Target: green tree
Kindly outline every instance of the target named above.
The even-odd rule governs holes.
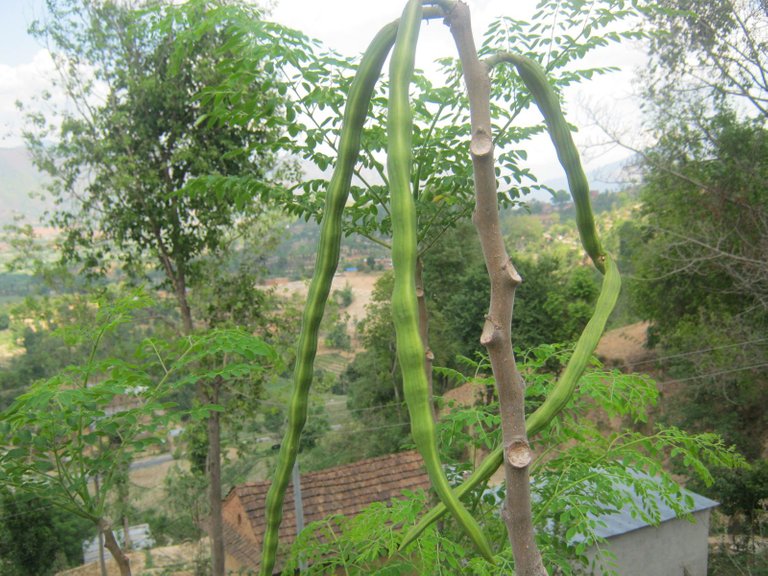
[[[768,235],[765,187],[766,121],[768,117],[768,62],[762,39],[768,16],[764,6],[753,2],[709,2],[697,0],[667,0],[642,4],[650,43],[651,64],[643,75],[645,107],[654,144],[638,152],[643,162],[642,222],[625,226],[621,234],[622,253],[632,258],[632,306],[651,323],[652,342],[661,345],[662,356],[674,356],[662,365],[683,392],[676,416],[691,425],[720,431],[751,457],[759,456],[765,436],[766,418],[763,406],[766,353],[762,340],[766,325],[765,240]]]
[[[29,296],[12,308],[13,322],[11,328],[12,335],[23,351],[11,359],[0,373],[0,409],[7,407],[15,397],[27,390],[35,381],[49,378],[65,367],[73,363],[86,361],[90,352],[87,346],[63,337],[77,325],[92,322],[94,317],[92,299],[98,296],[98,291],[67,295],[36,297]],[[159,305],[141,311],[141,321],[130,325],[123,325],[117,328],[121,336],[110,341],[97,352],[101,356],[121,356],[132,350],[152,331],[156,337],[162,333],[164,312]]]
[[[697,137],[697,127],[668,135],[648,155],[660,162],[649,163],[641,195],[643,220],[639,231],[624,235],[632,254],[635,280],[631,285],[633,304],[642,316],[653,322],[652,333],[666,356],[680,354],[663,364],[669,375],[684,382],[684,393],[679,412],[682,422],[719,431],[751,457],[759,457],[768,421],[763,401],[768,350],[763,337],[768,320],[768,287],[763,252],[768,232],[768,199],[763,184],[768,176],[768,132],[755,123],[737,120],[732,114],[721,114],[706,122],[706,142]],[[664,167],[674,165],[674,173]]]
[[[253,107],[250,125],[222,125],[204,121],[209,105],[204,98],[205,89],[235,80],[227,75],[226,61],[233,56],[227,47],[233,36],[228,22],[235,18],[259,19],[261,14],[245,5],[199,0],[178,6],[160,1],[142,9],[121,3],[65,0],[50,3],[46,19],[35,22],[30,31],[50,46],[66,91],[76,104],[73,111],[62,112],[49,124],[42,110],[31,110],[27,142],[37,166],[51,176],[50,193],[60,202],[50,222],[63,231],[61,258],[90,270],[103,271],[116,261],[129,275],[143,277],[147,263],[158,270],[163,283],[176,297],[184,333],[190,333],[194,324],[186,289],[197,280],[200,256],[223,249],[233,226],[262,212],[260,205],[236,190],[209,187],[195,178],[218,174],[247,174],[262,181],[274,165],[271,146],[280,133],[269,120],[280,96],[268,87],[272,76],[260,65],[251,75],[240,77],[242,88],[260,96],[259,106]],[[94,104],[96,91],[105,95]]]
[[[12,492],[5,486],[0,493],[0,517],[2,521],[0,529],[0,573],[9,576],[25,576],[29,574],[44,576],[82,563],[82,542],[94,529],[82,518],[74,517],[57,509],[47,500],[21,492]]]
[[[133,321],[134,312],[150,303],[144,294],[135,292],[112,302],[105,298],[96,304],[97,311],[92,323],[74,326],[68,337],[89,347],[90,353],[85,363],[68,367],[51,378],[38,382],[27,392],[16,398],[9,408],[0,414],[0,429],[5,439],[0,459],[0,479],[16,491],[41,498],[69,513],[83,518],[100,531],[123,576],[130,576],[130,563],[114,536],[113,519],[109,513],[109,499],[115,494],[122,466],[150,445],[158,443],[165,426],[172,417],[184,415],[168,399],[176,390],[217,379],[258,378],[262,359],[272,358],[275,352],[260,340],[237,330],[215,331],[199,337],[188,337],[167,350],[158,342],[147,342],[138,358],[99,357],[98,350],[104,341],[115,337],[117,328]],[[221,407],[207,405],[187,412],[187,417],[206,420],[210,411]]]
[[[181,334],[192,334],[199,311],[193,311],[188,291],[204,282],[203,261],[228,249],[235,238],[252,228],[267,208],[240,185],[218,186],[208,177],[227,176],[247,177],[265,190],[280,176],[275,154],[283,123],[281,112],[286,92],[275,85],[276,72],[264,58],[247,72],[234,73],[229,64],[238,58],[233,47],[246,36],[264,45],[278,44],[266,28],[234,26],[239,22],[259,23],[262,14],[252,4],[201,0],[178,4],[171,2],[133,3],[87,0],[49,1],[47,18],[35,22],[30,31],[50,46],[64,89],[76,106],[49,119],[41,110],[31,110],[27,142],[37,166],[51,177],[50,192],[58,202],[50,223],[62,231],[60,258],[65,265],[77,265],[87,272],[105,275],[115,264],[132,279],[152,280],[172,294],[177,304]],[[210,437],[211,505],[215,517],[221,490],[217,479],[219,438]],[[211,111],[218,105],[248,114],[248,122],[218,122]],[[212,536],[215,573],[223,574],[223,546],[220,532]],[[199,400],[216,403],[220,391],[217,383],[200,384]],[[249,93],[247,106],[229,96],[210,96],[210,92],[223,86],[227,94]],[[210,434],[218,435],[217,414],[213,413]]]

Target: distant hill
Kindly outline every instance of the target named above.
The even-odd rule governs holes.
[[[37,222],[45,210],[52,206],[50,200],[45,201],[39,198],[31,197],[30,194],[41,191],[46,178],[36,169],[26,149],[22,147],[13,148],[0,148],[0,226],[12,223],[15,216],[22,215],[26,217],[26,221],[33,223]]]
[[[628,155],[625,159],[602,165],[587,171],[587,177],[591,190],[595,190],[601,192],[616,192],[626,188],[629,183],[629,177],[630,167],[634,159],[632,155]],[[568,190],[567,180],[564,174],[556,178],[545,179],[543,183],[555,190]],[[551,201],[550,195],[546,193],[538,193],[534,196],[541,201]]]
[[[40,192],[45,182],[45,177],[35,168],[27,151],[21,146],[11,148],[0,148],[0,226],[12,223],[15,216],[23,215],[29,223],[36,223],[45,211],[53,206],[51,200],[31,196],[32,193]],[[628,159],[611,163],[589,171],[587,175],[592,189],[607,192],[617,191],[624,187],[626,178],[621,169],[632,159]],[[567,190],[567,182],[564,176],[543,180],[545,184],[556,190]],[[306,177],[317,178],[329,175],[319,172],[315,166],[302,163]],[[537,192],[528,198],[548,202],[552,199],[547,192]]]

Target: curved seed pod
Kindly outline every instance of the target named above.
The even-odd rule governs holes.
[[[489,545],[477,523],[454,495],[442,468],[437,449],[436,434],[424,365],[424,350],[418,328],[418,311],[415,286],[415,278],[417,247],[415,206],[410,186],[411,178],[412,150],[411,142],[412,120],[408,93],[413,71],[415,51],[421,20],[422,0],[410,0],[404,10],[390,66],[390,94],[387,125],[388,131],[387,167],[389,175],[393,234],[392,239],[392,255],[395,278],[392,299],[392,312],[396,331],[397,353],[403,376],[404,393],[409,411],[414,441],[424,461],[433,487],[441,500],[454,516],[485,558],[492,562],[492,553]]]
[[[605,254],[604,258],[606,273],[593,315],[578,340],[572,355],[557,383],[546,399],[526,420],[526,430],[529,438],[540,431],[565,407],[574,392],[576,385],[599,341],[609,317],[615,306],[621,287],[621,280],[617,267],[609,255]],[[503,459],[503,447],[499,446],[489,454],[471,476],[454,491],[455,495],[460,498],[468,492],[484,482],[501,466]],[[429,525],[439,519],[446,511],[446,507],[441,503],[434,507],[413,527],[406,534],[400,546],[401,549],[413,542]]]
[[[347,200],[354,167],[358,157],[362,130],[374,88],[397,34],[397,22],[393,22],[382,29],[372,41],[362,59],[349,93],[344,115],[337,162],[328,188],[314,272],[310,285],[303,316],[294,372],[294,386],[289,408],[287,432],[282,442],[274,478],[266,497],[266,529],[263,543],[260,576],[272,576],[278,543],[278,529],[281,522],[284,497],[298,451],[300,436],[307,418],[308,396],[313,374],[313,366],[317,348],[319,326],[322,319],[332,280],[338,264],[341,233],[341,215]]]
[[[591,206],[589,185],[580,161],[579,155],[571,135],[571,131],[561,109],[557,95],[547,80],[544,70],[537,62],[523,56],[506,53],[495,55],[491,62],[505,61],[514,64],[521,78],[533,96],[545,120],[551,138],[556,150],[558,158],[566,173],[570,191],[575,204],[577,223],[582,243],[594,264],[601,272],[605,273],[603,258],[604,254],[597,233]]]

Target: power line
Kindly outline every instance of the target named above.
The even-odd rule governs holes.
[[[768,367],[768,362],[763,362],[765,363],[753,364],[753,365],[736,368],[719,371],[677,379],[658,381],[663,385],[702,379],[732,373],[754,369]]]
[[[681,353],[660,357],[650,359],[635,363],[633,363],[633,366],[638,366],[657,362],[661,362],[672,359],[690,356],[707,352],[716,351],[768,341],[768,337],[752,340],[748,340],[730,344],[712,347],[686,351]]]

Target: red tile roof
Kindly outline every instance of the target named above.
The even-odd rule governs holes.
[[[401,496],[403,490],[429,489],[430,484],[421,456],[414,450],[365,460],[347,465],[301,475],[301,483],[305,525],[335,514],[354,516],[372,502],[388,501]],[[258,555],[265,528],[265,515],[264,504],[271,481],[264,481],[235,486],[224,500],[224,510],[238,501],[247,515],[252,533],[246,538],[243,531],[244,525],[239,529],[232,525],[227,527],[231,537],[225,536],[228,554],[255,567],[252,561]],[[283,519],[279,532],[279,543],[289,545],[296,536],[296,522],[292,482],[286,491]],[[252,549],[254,541],[258,543],[256,555]],[[236,537],[230,532],[239,532],[241,537]]]

